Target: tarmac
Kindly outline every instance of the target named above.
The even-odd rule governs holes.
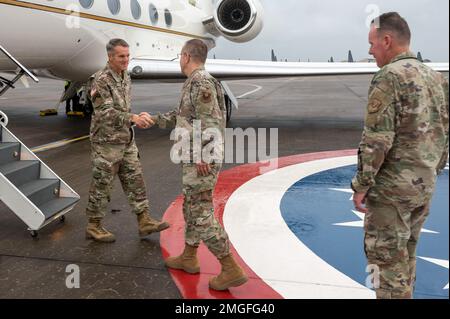
[[[37,239],[31,237],[25,224],[0,202],[0,298],[102,298],[179,299],[181,295],[164,265],[159,242],[159,233],[142,240],[138,237],[136,217],[132,215],[118,180],[115,183],[108,214],[105,219],[105,226],[117,236],[115,244],[100,244],[85,239],[86,216],[85,211],[91,178],[90,147],[88,138],[56,148],[39,152],[38,156],[81,196],[81,200],[72,212],[68,214],[65,223],[53,223],[41,230]],[[233,111],[229,128],[278,128],[278,157],[325,151],[356,149],[360,140],[371,75],[341,76],[241,80],[228,82],[235,95],[239,97],[239,109]],[[61,104],[58,116],[40,117],[39,110],[54,107],[64,87],[63,81],[41,79],[40,83],[27,88],[20,85],[0,98],[0,109],[9,116],[8,128],[30,148],[35,148],[62,140],[78,138],[89,134],[89,119],[67,118],[65,114],[65,105]],[[170,139],[170,130],[152,128],[148,130],[137,130],[136,139],[139,148],[153,216],[160,219],[168,207],[181,193],[181,171],[179,166],[171,162],[169,154],[173,143]],[[132,93],[133,112],[138,114],[144,111],[152,113],[171,111],[177,104],[182,83],[133,82]],[[81,280],[79,289],[68,289],[66,285],[67,276],[66,267],[74,264],[80,266]],[[225,164],[223,171],[241,164]],[[257,147],[251,144],[244,146],[245,150]]]

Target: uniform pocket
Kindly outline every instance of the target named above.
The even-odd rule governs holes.
[[[100,157],[98,157],[93,159],[93,179],[95,182],[96,188],[100,190],[106,191],[108,188],[113,177],[113,164]]]
[[[206,191],[210,191],[214,189],[217,182],[217,168],[215,167],[211,168],[211,173],[207,176],[200,176],[197,171],[196,164],[191,164],[189,165],[183,165],[183,187],[186,194],[191,195],[202,193]]]

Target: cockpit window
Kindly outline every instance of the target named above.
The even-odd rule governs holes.
[[[131,11],[134,18],[135,19],[137,20],[140,19],[141,15],[141,7],[138,1],[136,0],[131,0],[130,4],[131,6]]]
[[[165,9],[165,20],[167,27],[170,27],[171,26],[173,21],[171,12],[167,9]]]
[[[94,2],[94,0],[79,0],[81,6],[86,9],[90,9],[92,6]]]
[[[149,6],[149,11],[150,19],[153,25],[157,24],[159,17],[158,11],[154,4],[151,3]]]
[[[117,15],[119,13],[120,9],[120,1],[118,0],[107,0],[108,7],[110,11],[113,15]]]

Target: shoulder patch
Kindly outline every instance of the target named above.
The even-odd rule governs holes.
[[[383,105],[383,104],[380,100],[376,98],[372,98],[368,105],[368,111],[370,114],[374,113],[378,113],[382,107]]]
[[[202,88],[200,92],[200,96],[201,102],[206,103],[210,103],[212,99],[212,93],[210,89],[208,88]]]

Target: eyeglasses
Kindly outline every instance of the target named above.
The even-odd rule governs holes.
[[[176,58],[173,60],[181,59],[181,58],[183,55],[190,56],[189,54],[185,52],[180,52],[182,53],[178,53]]]

